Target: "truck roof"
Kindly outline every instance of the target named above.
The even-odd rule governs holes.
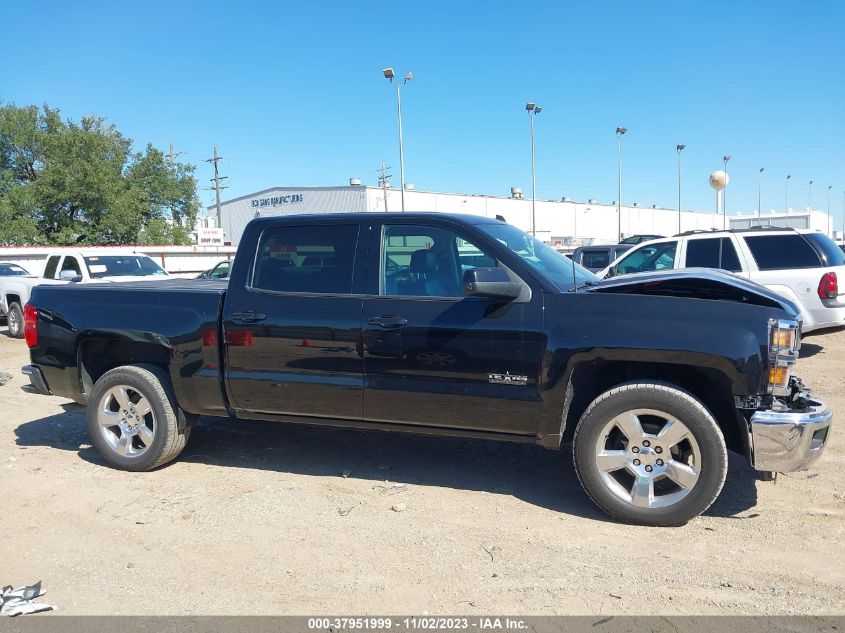
[[[329,220],[349,220],[358,221],[363,219],[382,220],[397,220],[446,218],[470,224],[483,224],[498,223],[502,221],[496,218],[463,213],[435,212],[431,211],[425,212],[355,212],[300,214],[278,216],[266,216],[253,219],[250,223],[275,223],[281,221],[294,223],[304,221]]]

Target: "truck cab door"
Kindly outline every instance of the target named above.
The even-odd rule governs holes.
[[[246,252],[257,252],[245,277],[232,278],[223,311],[223,332],[225,351],[225,380],[231,404],[239,416],[306,416],[361,419],[363,396],[363,361],[360,350],[363,271],[364,261],[358,252],[360,226],[357,222],[339,223],[326,221],[306,221],[301,224],[265,222],[259,234],[240,246]]]
[[[497,259],[465,237],[460,226],[443,220],[414,220],[374,226],[371,235],[367,283],[363,317],[365,381],[364,418],[369,421],[528,435],[536,433],[539,409],[538,380],[541,362],[541,292],[525,300],[506,301],[463,294],[462,277],[467,269],[501,266]]]

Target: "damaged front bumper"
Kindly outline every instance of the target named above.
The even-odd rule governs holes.
[[[784,398],[775,398],[771,408],[754,412],[749,419],[752,443],[752,465],[756,470],[774,472],[790,472],[806,470],[821,454],[828,440],[833,415],[827,405],[805,388],[800,379],[793,377],[791,395]]]

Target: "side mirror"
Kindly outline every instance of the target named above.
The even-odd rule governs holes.
[[[493,298],[508,301],[516,299],[521,293],[522,287],[519,283],[512,281],[508,274],[503,268],[492,267],[471,268],[464,273],[463,280],[464,294],[468,296],[476,296]]]
[[[59,277],[60,280],[72,282],[79,282],[83,279],[82,275],[75,272],[71,270],[64,270],[60,272]]]

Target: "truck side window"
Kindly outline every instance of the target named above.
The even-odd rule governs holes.
[[[297,292],[327,294],[351,294],[355,254],[358,236],[358,225],[310,225],[305,226],[279,226],[266,229],[260,239],[252,284],[254,288],[280,292]]]
[[[758,266],[760,271],[808,268],[822,267],[822,262],[814,249],[801,234],[795,233],[793,234],[767,235],[753,236],[747,234],[744,238]]]
[[[597,268],[600,269],[607,267],[610,262],[610,251],[606,250],[584,250],[582,253],[582,258],[581,265],[589,269]]]
[[[736,251],[730,238],[703,238],[689,240],[687,244],[686,267],[701,267],[727,270],[733,272],[740,272],[741,268]]]
[[[472,268],[497,266],[496,259],[450,230],[431,226],[389,225],[384,227],[382,238],[380,295],[456,297],[464,297],[461,281],[463,273]]]
[[[55,278],[58,265],[60,260],[60,256],[55,255],[50,257],[49,256],[43,275],[44,279],[51,279]]]
[[[622,259],[616,267],[618,274],[625,274],[648,271],[673,269],[677,246],[677,241],[671,241],[657,244],[652,244],[635,249]]]
[[[81,271],[80,266],[76,258],[71,256],[65,256],[62,265],[60,273],[66,271],[71,271],[78,275],[82,275]]]

